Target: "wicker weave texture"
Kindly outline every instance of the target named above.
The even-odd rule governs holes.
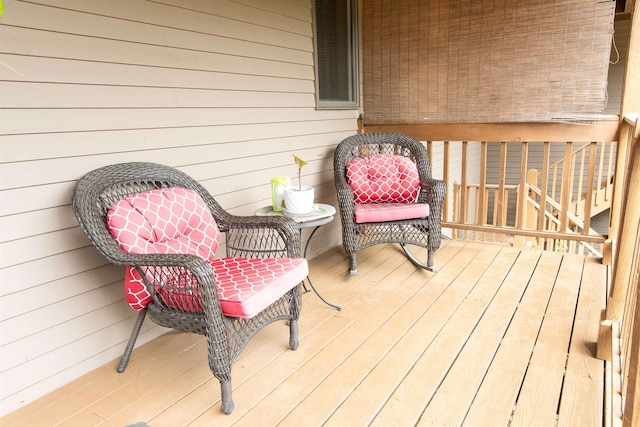
[[[174,275],[174,280],[164,277],[154,278],[155,285],[147,287],[153,298],[146,311],[141,312],[122,359],[119,372],[126,367],[144,316],[148,312],[150,319],[161,326],[206,335],[208,344],[208,358],[211,371],[221,383],[223,412],[229,413],[234,409],[231,397],[231,370],[234,360],[253,336],[266,325],[277,320],[288,320],[290,336],[289,343],[292,350],[298,347],[297,321],[302,306],[300,283],[252,319],[228,318],[222,314],[211,268],[207,262],[195,255],[175,254],[135,254],[123,251],[107,229],[105,217],[109,207],[122,198],[152,189],[176,187],[193,189],[202,197],[227,240],[227,256],[255,258],[300,256],[300,236],[294,221],[284,217],[234,216],[225,211],[201,184],[177,169],[153,163],[133,162],[106,166],[88,173],[77,183],[72,198],[72,207],[81,228],[101,254],[113,264],[142,268],[150,266],[162,266],[153,270],[160,275]],[[202,300],[198,305],[203,311],[190,311],[165,302],[157,283],[176,282],[175,278],[188,277],[193,277],[199,287]]]
[[[336,149],[334,157],[334,177],[342,226],[342,238],[344,250],[351,256],[351,268],[352,274],[356,269],[356,255],[358,251],[369,246],[385,243],[397,243],[422,247],[428,249],[428,258],[425,262],[424,267],[433,267],[433,257],[441,242],[441,229],[442,211],[445,194],[445,182],[432,178],[430,163],[426,149],[421,143],[409,136],[396,133],[375,132],[351,136],[342,141]],[[431,214],[426,218],[421,218],[397,221],[359,224],[355,222],[354,211],[354,195],[346,175],[347,166],[353,159],[375,154],[392,154],[405,156],[415,162],[419,173],[421,189],[416,202],[429,204]]]

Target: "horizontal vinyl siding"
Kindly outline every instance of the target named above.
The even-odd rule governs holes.
[[[178,167],[198,180],[233,214],[249,214],[270,202],[270,178],[281,174],[296,175],[292,153],[308,160],[302,180],[316,188],[316,201],[336,205],[331,162],[336,143],[356,132],[357,111],[315,111],[311,0],[168,1],[116,0],[107,2],[79,0],[4,1],[5,15],[0,22],[0,232],[0,417],[81,375],[120,356],[137,314],[125,304],[122,289],[123,268],[107,264],[80,230],[70,207],[70,198],[77,179],[92,169],[116,162],[151,161]],[[340,243],[338,220],[319,230],[309,251],[312,255]],[[143,344],[166,331],[146,321],[137,344]]]

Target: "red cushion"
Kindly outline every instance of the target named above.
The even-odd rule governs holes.
[[[217,288],[218,296],[223,314],[232,317],[250,318],[259,313],[306,278],[308,274],[308,264],[304,258],[258,258],[254,259],[238,258],[222,258],[214,260],[211,264]],[[167,306],[185,311],[196,312],[203,312],[201,292],[197,282],[190,274],[184,274],[177,277],[169,275],[171,279],[166,282],[160,293]],[[159,272],[150,266],[148,271]]]
[[[220,233],[214,219],[202,198],[193,190],[181,188],[168,188],[148,191],[120,200],[111,207],[107,214],[107,222],[112,235],[126,251],[139,254],[146,253],[184,253],[197,255],[209,261],[213,260],[219,243]]]
[[[370,156],[355,158],[347,165],[347,179],[354,192],[354,203],[375,203],[386,202],[407,203],[416,202],[420,185],[418,172],[415,163],[408,158],[400,155],[384,154],[375,154]]]
[[[355,223],[366,223],[394,221],[427,217],[429,214],[429,205],[425,203],[371,203],[367,204],[356,204],[354,207]]]
[[[147,191],[121,200],[114,204],[107,213],[107,224],[112,235],[124,250],[133,253],[186,253],[198,255],[212,262],[218,246],[220,234],[214,219],[200,196],[194,190],[179,188],[168,188]],[[135,269],[127,267],[125,274],[125,294],[128,304],[136,310],[141,311],[150,303],[152,298],[141,277]],[[153,272],[148,270],[147,277],[152,280]]]
[[[214,261],[212,265],[218,289],[218,293],[223,313],[228,316],[247,318],[251,318],[263,310],[302,281],[308,276],[308,264],[304,258],[268,258],[264,259],[222,258]]]
[[[121,200],[111,207],[107,215],[107,222],[111,233],[123,249],[132,253],[184,253],[197,255],[205,259],[212,267],[223,314],[234,317],[253,317],[303,280],[308,274],[308,265],[304,258],[285,258],[257,259],[231,258],[213,259],[219,243],[220,232],[207,206],[200,196],[192,190],[180,188],[171,188],[147,191]],[[149,283],[163,282],[158,291],[167,306],[187,311],[203,312],[200,288],[194,277],[188,271],[178,275],[168,267],[141,267]],[[153,300],[137,269],[128,267],[125,276],[125,293],[129,305],[136,310],[142,310]]]

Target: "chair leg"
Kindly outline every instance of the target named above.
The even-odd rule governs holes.
[[[221,408],[223,413],[227,415],[231,414],[234,408],[234,404],[232,398],[232,393],[231,380],[224,381],[220,381],[221,387]]]
[[[350,275],[353,276],[357,275],[357,265],[356,254],[352,254],[350,258],[351,258],[350,265]]]
[[[137,318],[133,328],[128,342],[119,364],[117,370],[120,373],[124,372],[128,363],[133,349],[147,312],[146,307],[144,310],[140,311]]]
[[[408,246],[404,244],[400,244],[405,254],[413,264],[419,267],[435,273],[439,270],[433,266],[433,252],[428,250],[428,258],[426,264],[418,259],[412,252]]]
[[[435,267],[434,266],[434,250],[428,250],[428,255],[427,266],[426,268],[430,271],[437,273],[439,269]]]
[[[291,350],[297,350],[299,343],[298,322],[298,320],[290,320],[289,322],[290,336],[290,340],[289,342]]]

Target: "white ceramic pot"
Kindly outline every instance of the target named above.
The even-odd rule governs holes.
[[[314,197],[314,188],[309,186],[302,186],[301,190],[298,186],[292,186],[284,190],[284,209],[285,213],[293,215],[299,215],[308,214],[313,211]]]

